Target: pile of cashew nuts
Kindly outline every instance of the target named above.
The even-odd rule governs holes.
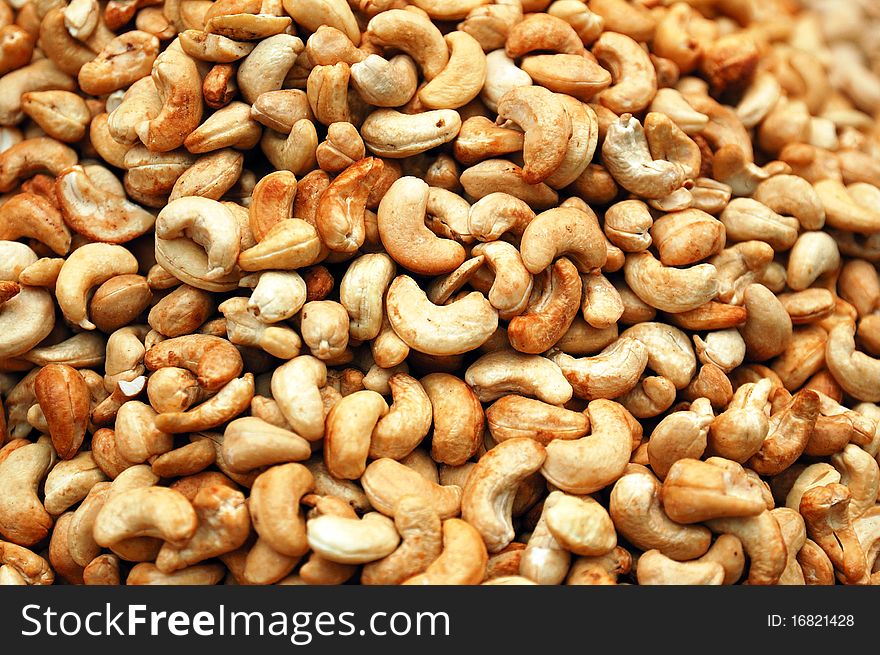
[[[866,0],[0,0],[0,584],[880,584],[880,10]]]

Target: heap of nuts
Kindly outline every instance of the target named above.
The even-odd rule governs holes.
[[[862,0],[311,0],[0,0],[0,522],[0,584],[146,584],[880,584],[880,51],[877,4]]]

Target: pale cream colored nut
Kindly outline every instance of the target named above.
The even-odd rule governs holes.
[[[852,443],[846,446],[842,451],[831,456],[832,463],[841,473],[840,483],[848,487],[851,494],[851,501],[849,505],[849,517],[854,521],[873,508],[878,496],[878,486],[880,486],[880,469],[876,460],[868,452]]]
[[[599,224],[594,214],[570,207],[558,207],[541,213],[528,223],[522,235],[520,248],[524,265],[531,273],[536,274],[546,269],[559,256],[565,255],[575,264],[580,272],[587,273],[604,265],[607,258],[607,253]]]
[[[352,338],[367,341],[375,338],[380,332],[384,315],[384,294],[394,275],[396,267],[392,259],[383,253],[373,253],[363,255],[352,261],[342,278],[339,289],[340,301],[349,314],[349,331]]]
[[[360,564],[378,560],[391,554],[399,544],[400,538],[392,520],[376,512],[368,512],[362,519],[336,516],[326,514],[308,520],[306,524],[308,544],[314,552],[331,561],[346,564]]]
[[[304,355],[295,358],[275,369],[272,375],[271,390],[280,410],[295,432],[312,443],[324,437],[324,410],[320,390],[327,382],[327,369],[325,364],[316,358],[308,355]]]
[[[545,501],[543,514],[548,530],[565,549],[575,554],[585,556],[598,556],[609,552],[617,546],[617,536],[612,521],[605,508],[589,496],[573,496],[554,490]]]
[[[711,457],[706,463],[696,459],[684,458],[677,461],[670,467],[664,480],[661,492],[661,501],[667,515],[677,523],[696,523],[716,518],[756,515],[767,509],[761,491],[739,466],[716,466]]]
[[[738,241],[743,241],[755,239],[765,241],[777,250],[786,250],[792,247],[797,239],[799,222],[792,217],[779,215],[768,207],[757,201],[749,198],[735,198],[727,206],[721,214],[720,219],[725,227],[728,238]]]
[[[616,340],[596,355],[591,357],[576,358],[555,349],[549,355],[549,359],[562,369],[562,373],[572,386],[574,395],[585,400],[620,397],[635,387],[648,362],[649,350],[639,339],[624,337]]]
[[[677,561],[664,555],[658,550],[651,549],[639,556],[636,572],[639,585],[722,585],[725,575],[724,567],[719,562],[711,561],[694,560],[683,562]]]
[[[860,400],[868,402],[880,402],[880,360],[875,359],[855,349],[854,327],[851,323],[841,322],[830,331],[825,350],[825,359],[827,368],[845,391]]]
[[[631,463],[612,489],[609,502],[609,513],[620,536],[638,548],[645,550],[656,549],[668,557],[680,561],[696,558],[707,552],[711,542],[711,533],[706,527],[699,525],[682,525],[674,522],[664,513],[660,500],[661,484],[646,467]]]
[[[454,140],[461,127],[461,118],[458,112],[452,109],[437,109],[414,114],[405,114],[393,109],[382,108],[371,112],[363,122],[360,128],[361,135],[367,148],[377,156],[398,159],[420,154]]]
[[[350,83],[366,102],[377,107],[399,107],[407,103],[415,95],[418,85],[418,70],[414,61],[407,55],[399,54],[387,60],[376,54],[370,54],[363,61],[352,63]]]
[[[458,584],[476,585],[482,582],[486,574],[488,555],[484,541],[479,532],[468,521],[452,518],[443,522],[443,549],[440,554],[424,572],[407,580],[403,584],[409,585]]]
[[[419,90],[418,97],[421,103],[429,109],[455,109],[467,104],[480,93],[486,78],[486,57],[480,44],[473,36],[463,31],[453,31],[443,37],[449,49],[449,59],[444,69]]]
[[[776,175],[760,183],[754,193],[753,198],[778,213],[795,217],[799,222],[802,228],[808,230],[817,230],[822,228],[825,222],[825,210],[821,200],[816,191],[804,178],[794,175]]]
[[[508,350],[499,350],[482,356],[467,368],[464,378],[481,402],[491,402],[511,392],[536,398],[544,402],[561,406],[572,398],[572,388],[559,367],[549,359],[536,355],[530,355]]]
[[[534,439],[546,446],[553,439],[576,439],[586,435],[589,430],[589,417],[587,413],[573,411],[534,399],[512,394],[501,397],[486,410],[486,421],[493,438],[497,442],[519,437],[526,437]]]
[[[805,492],[813,488],[841,482],[841,473],[830,464],[825,462],[817,462],[806,467],[798,474],[785,498],[785,507],[799,511],[800,502]]]
[[[571,561],[571,555],[557,540],[547,527],[546,512],[557,499],[548,497],[545,501],[541,515],[528,538],[526,548],[521,552],[518,571],[521,576],[538,584],[551,585],[560,584],[564,579],[569,569]]]
[[[174,545],[181,545],[190,539],[197,529],[198,521],[195,511],[189,501],[181,493],[165,487],[145,487],[129,488],[107,499],[96,517],[94,527],[94,538],[100,546],[108,547],[133,537],[156,537]]]
[[[509,57],[502,48],[488,53],[486,57],[487,69],[486,79],[480,97],[484,104],[492,111],[497,110],[498,103],[505,94],[511,90],[520,87],[531,86],[533,83],[530,75],[517,66],[513,58]]]
[[[176,337],[195,332],[214,312],[214,302],[212,296],[206,292],[189,285],[183,284],[164,297],[151,308],[148,317],[148,323],[155,331],[167,337]]]
[[[250,532],[250,517],[245,497],[241,492],[220,484],[203,487],[191,501],[198,520],[198,527],[190,539],[181,548],[165,543],[157,556],[156,565],[161,572],[168,573],[182,569],[197,563],[235,550],[244,543]]]
[[[125,91],[118,106],[110,112],[106,119],[107,127],[112,138],[120,144],[133,145],[137,143],[138,139],[136,128],[142,121],[154,119],[161,109],[162,103],[152,77],[148,76],[136,81]]]
[[[299,355],[302,347],[302,339],[294,330],[288,327],[267,324],[248,311],[248,300],[242,297],[232,297],[220,304],[218,310],[224,315],[226,336],[233,344],[258,348],[275,357],[287,360]]]
[[[336,173],[343,171],[347,167],[364,158],[365,154],[365,146],[359,132],[355,126],[348,122],[337,122],[329,125],[326,139],[316,148],[316,157],[319,167],[327,172]]]
[[[426,479],[420,474],[401,463],[389,458],[378,458],[369,464],[364,471],[361,482],[368,499],[375,510],[392,517],[396,516],[399,503],[408,496],[415,495],[420,499],[423,505],[429,507],[438,514],[441,519],[450,518],[458,515],[461,509],[462,495],[461,487],[454,485],[443,486]]]
[[[511,522],[511,513],[517,488],[522,481],[539,470],[544,463],[546,452],[542,445],[532,439],[511,439],[500,444],[482,456],[469,476],[462,497],[462,517],[480,533],[489,551],[496,552],[508,545],[514,539],[514,531]]]
[[[787,552],[786,543],[779,524],[769,510],[766,509],[758,515],[746,517],[712,519],[707,522],[708,527],[715,533],[728,534],[738,537],[750,561],[748,584],[767,585],[777,584],[787,565]]]
[[[346,310],[339,302],[324,300],[307,302],[302,308],[300,330],[304,342],[310,349],[312,355],[322,360],[332,360],[342,355],[348,346],[349,334],[349,319]]]
[[[431,303],[415,281],[408,276],[400,275],[392,282],[386,296],[386,309],[390,323],[398,336],[412,348],[428,354],[439,355],[454,355],[470,351],[482,345],[497,329],[498,314],[485,297],[478,292],[473,292],[445,306],[439,306]],[[435,326],[443,326],[442,331],[436,331]]]
[[[223,458],[229,468],[244,473],[266,466],[306,460],[312,455],[309,442],[290,430],[275,426],[256,416],[235,419],[226,426],[222,446]]]
[[[149,405],[134,400],[124,403],[118,410],[115,423],[115,440],[117,451],[126,461],[136,464],[145,462],[152,457],[170,451],[173,447],[173,438],[171,434],[163,431],[156,426],[155,421],[157,414]]]
[[[368,390],[361,390],[344,397],[331,409],[326,419],[326,427],[324,447],[324,457],[326,465],[332,475],[345,479],[358,479],[363,475],[370,446],[370,440],[372,432],[380,418],[388,412],[388,405],[379,393]]]
[[[243,286],[249,286],[254,289],[248,301],[248,310],[256,317],[266,323],[275,323],[286,320],[294,316],[302,307],[306,299],[306,284],[300,275],[294,271],[267,271],[246,276],[239,282]]]
[[[876,187],[863,183],[858,183],[845,186],[842,182],[832,179],[822,179],[814,182],[813,186],[824,207],[826,216],[826,224],[831,227],[847,231],[867,233],[872,233],[880,229],[880,216],[875,205],[877,193]]]
[[[762,475],[775,475],[790,467],[804,451],[811,439],[821,407],[819,395],[810,389],[804,388],[797,392],[786,406],[774,412],[770,419],[767,437],[764,440],[759,451],[748,460],[749,468]]]
[[[21,97],[25,92],[57,89],[73,91],[76,86],[76,82],[49,58],[43,58],[4,74],[0,80],[0,125],[9,126],[16,125],[25,118],[21,108]],[[21,33],[7,31],[9,40],[21,42],[22,37]],[[30,48],[25,48],[22,53],[28,59],[31,55]]]
[[[126,585],[179,585],[184,586],[205,585],[209,586],[218,584],[224,577],[226,569],[222,564],[198,564],[167,574],[161,572],[156,565],[151,562],[140,562],[130,570],[125,582]]]
[[[527,184],[522,178],[522,169],[514,163],[503,159],[491,159],[479,163],[467,169],[461,173],[460,182],[468,195],[478,200],[490,194],[497,192],[505,192],[523,201],[531,207],[538,210],[549,209],[557,205],[558,201],[558,195],[555,190],[544,183],[533,185]]]
[[[244,271],[259,271],[272,269],[293,270],[316,263],[321,256],[322,246],[317,230],[307,221],[296,218],[282,220],[274,224],[259,243],[242,251],[238,259],[238,265]]]
[[[84,499],[94,485],[107,479],[106,475],[97,466],[90,453],[82,452],[71,459],[59,462],[48,474],[45,483],[45,491],[44,506],[48,512],[54,516],[59,516],[73,505]]]
[[[25,192],[16,194],[4,202],[0,210],[0,236],[4,240],[14,241],[23,237],[30,237],[43,243],[58,255],[66,255],[71,246],[71,234],[61,214],[53,203],[39,195]]]
[[[608,171],[621,186],[641,197],[655,199],[664,198],[674,191],[682,187],[687,177],[686,169],[680,163],[663,160],[655,160],[651,152],[644,128],[631,114],[625,113],[608,127],[602,147],[603,161]]]
[[[653,321],[642,321],[621,333],[620,338],[635,338],[647,347],[648,353],[647,366],[656,372],[672,381],[677,389],[685,389],[696,371],[697,362],[694,350],[686,333],[669,324]]]
[[[206,256],[204,277],[210,281],[223,279],[233,272],[238,259],[241,239],[239,223],[228,209],[218,201],[199,197],[183,197],[169,202],[156,218],[157,255],[167,242],[187,238],[204,248]]]
[[[687,458],[697,459],[702,456],[706,449],[708,432],[714,416],[710,402],[705,398],[699,398],[693,402],[688,410],[672,412],[663,418],[654,429],[648,442],[647,455],[652,470],[661,479],[665,478],[670,469],[677,461]]]
[[[647,251],[628,255],[624,267],[626,282],[641,300],[653,307],[671,313],[679,313],[695,309],[711,300],[717,295],[719,287],[718,272],[713,264],[698,264],[684,269],[668,268]]]

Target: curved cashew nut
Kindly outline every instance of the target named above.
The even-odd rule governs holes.
[[[399,503],[410,495],[418,496],[424,506],[430,507],[442,519],[450,518],[458,515],[461,509],[462,495],[461,487],[454,485],[440,485],[425,478],[420,474],[401,463],[389,458],[379,458],[370,463],[366,468],[361,479],[361,483],[373,508],[389,516],[396,517]]]
[[[327,383],[327,369],[325,364],[316,358],[308,355],[304,355],[295,358],[277,368],[272,375],[271,390],[280,410],[295,432],[311,442],[317,441],[324,436],[324,410],[320,390]]]
[[[168,48],[159,55],[153,64],[152,76],[163,107],[153,119],[143,121],[136,126],[136,131],[141,141],[153,152],[168,152],[182,145],[185,139],[200,124],[203,113],[202,81],[195,60],[179,49]]]
[[[854,324],[841,322],[830,331],[825,350],[825,359],[827,368],[845,391],[860,400],[868,402],[880,402],[880,360],[871,357],[855,349]]]
[[[847,444],[842,451],[831,456],[832,463],[841,473],[840,483],[848,487],[851,494],[851,501],[849,505],[849,514],[851,519],[855,520],[873,508],[876,503],[880,486],[880,467],[874,457],[860,447],[854,444]]]
[[[589,430],[589,417],[587,413],[571,411],[542,401],[511,394],[503,396],[486,410],[486,418],[488,426],[494,440],[499,442],[518,437],[526,437],[534,439],[546,446],[553,439],[576,439],[586,435]]]
[[[475,349],[491,337],[498,325],[498,313],[480,292],[472,292],[445,306],[435,305],[428,300],[426,294],[413,279],[405,275],[400,275],[392,282],[386,295],[386,309],[390,323],[396,334],[413,349],[432,355],[456,355]],[[435,326],[444,326],[439,332]]]
[[[718,272],[713,264],[699,264],[683,269],[665,266],[649,252],[627,254],[624,270],[625,280],[634,293],[643,301],[653,307],[671,313],[679,313],[695,309],[712,300],[717,295],[719,288]]]
[[[530,185],[542,182],[558,169],[564,160],[572,133],[571,120],[563,105],[557,101],[554,93],[540,86],[526,86],[512,89],[499,99],[497,110],[499,124],[509,120],[520,126],[525,131],[523,150],[523,180]]]
[[[486,545],[480,533],[466,520],[452,518],[444,521],[442,526],[443,540],[443,548],[439,556],[422,573],[403,582],[406,585],[427,585],[436,584],[475,585],[481,583],[485,577],[488,560]]]
[[[0,153],[0,192],[10,192],[22,178],[30,177],[36,173],[46,170],[53,175],[57,175],[67,168],[76,164],[78,160],[77,153],[67,146],[54,139],[42,137],[23,140]]]
[[[151,486],[127,489],[107,499],[96,518],[93,530],[95,539],[98,545],[106,547],[112,546],[123,540],[135,537],[155,537],[177,546],[181,546],[192,537],[198,527],[198,520],[194,509],[185,496],[179,492],[166,487]]]
[[[230,420],[248,408],[254,393],[254,382],[252,373],[245,373],[243,377],[231,380],[227,383],[213,396],[193,409],[182,412],[166,412],[157,415],[154,420],[156,427],[163,431],[171,433],[198,432],[215,427]]]
[[[480,241],[491,242],[499,239],[504,233],[509,232],[518,237],[522,235],[529,223],[535,218],[535,214],[526,202],[515,196],[502,192],[494,192],[485,195],[471,206],[468,217],[468,232]]]
[[[291,318],[301,309],[307,298],[307,289],[306,284],[302,277],[295,271],[265,271],[243,277],[240,283],[243,286],[253,286],[253,291],[248,301],[248,309],[254,316],[267,323],[277,323]]]
[[[351,83],[365,101],[374,106],[392,108],[404,105],[415,95],[418,84],[418,72],[415,62],[407,55],[397,55],[387,60],[376,54],[370,54],[365,60],[351,64],[350,79]]]
[[[851,501],[851,495],[847,487],[837,482],[821,486],[814,487],[806,491],[801,498],[799,510],[804,519],[809,536],[825,551],[842,580],[848,584],[865,584],[868,574],[866,556],[849,515],[849,505]]]
[[[656,549],[668,557],[681,561],[699,557],[708,551],[711,541],[711,532],[703,525],[682,525],[671,520],[664,512],[660,500],[661,484],[648,469],[641,465],[629,464],[610,492],[609,511],[618,533],[636,547],[645,550]]]
[[[129,241],[145,233],[152,228],[156,220],[156,216],[126,199],[124,195],[111,194],[96,184],[82,166],[74,166],[62,172],[56,179],[55,189],[59,205],[69,226],[76,232],[96,241],[119,244]]]
[[[711,405],[706,398],[699,398],[691,404],[690,410],[672,412],[661,420],[654,429],[648,442],[647,453],[651,468],[658,477],[664,478],[676,461],[686,458],[697,459],[702,456],[706,448],[708,431],[714,417]]]
[[[554,352],[548,357],[562,369],[563,374],[572,386],[575,395],[586,400],[601,398],[616,398],[626,393],[635,387],[648,362],[649,350],[640,340],[628,337],[617,339],[598,354],[590,357],[576,358],[562,352]]]
[[[749,467],[760,475],[776,475],[788,468],[801,456],[809,441],[819,415],[820,403],[818,393],[808,389],[802,389],[794,395],[791,402],[784,408],[771,416],[767,435],[758,451],[748,461]]]
[[[163,544],[156,559],[156,565],[159,570],[167,574],[235,550],[243,545],[249,534],[251,526],[248,505],[244,496],[240,491],[219,484],[203,487],[191,501],[197,517],[198,527],[190,539],[183,546],[175,547],[168,543]]]
[[[442,71],[420,89],[418,97],[422,104],[429,109],[454,109],[465,105],[476,97],[483,87],[486,77],[486,57],[480,44],[473,36],[463,31],[453,31],[443,37],[449,49],[449,58]]]
[[[531,273],[536,274],[544,270],[559,256],[566,255],[577,267],[580,272],[587,273],[604,265],[607,258],[607,252],[601,228],[595,215],[572,207],[558,207],[541,213],[528,223],[522,235],[520,248],[524,265]]]
[[[461,118],[458,112],[452,109],[438,109],[412,114],[405,114],[393,109],[382,108],[374,111],[368,115],[361,125],[360,130],[365,146],[377,156],[398,159],[420,154],[449,142],[455,138],[461,127]]]
[[[300,557],[307,552],[309,545],[306,534],[306,523],[300,513],[300,505],[302,497],[314,489],[315,481],[310,471],[303,464],[290,463],[271,467],[259,475],[252,486],[249,507],[254,528],[262,541],[275,551],[288,557]]]
[[[49,440],[44,438],[34,443],[27,444],[11,452],[0,464],[0,533],[5,539],[22,546],[32,546],[47,537],[54,522],[37,495],[39,486],[55,461],[54,451]]]
[[[467,368],[464,378],[481,402],[490,402],[510,393],[515,393],[536,398],[551,405],[562,405],[572,398],[572,388],[557,364],[542,356],[526,354],[510,350],[499,350],[482,356]]]
[[[502,240],[479,244],[471,250],[472,257],[483,257],[495,275],[488,296],[491,305],[498,310],[501,319],[510,319],[525,311],[529,302],[533,286],[533,278],[523,264],[519,251],[512,245]]]
[[[387,381],[394,401],[388,412],[377,423],[371,435],[369,456],[373,458],[386,457],[400,460],[409,455],[428,433],[432,422],[432,407],[430,399],[419,381],[402,371],[391,376]]]
[[[330,411],[326,419],[326,428],[324,444],[324,461],[330,473],[336,477],[355,480],[361,477],[364,472],[369,451],[372,432],[380,418],[387,414],[389,408],[382,395],[370,390],[360,390],[343,397]]]
[[[151,371],[165,367],[180,367],[186,369],[198,375],[198,384],[208,391],[216,391],[240,374],[243,368],[243,361],[237,349],[227,340],[212,335],[192,334],[164,340],[156,344],[147,350],[144,357],[144,365]]]
[[[722,585],[726,574],[724,568],[719,562],[707,560],[693,560],[681,562],[672,559],[664,555],[658,550],[651,549],[639,556],[636,572],[639,585]]]
[[[70,249],[71,241],[70,230],[55,205],[44,197],[32,193],[24,192],[10,197],[0,208],[0,239],[13,241],[25,237],[33,238],[48,246],[55,253],[64,257]]]
[[[771,512],[766,509],[758,515],[746,517],[712,519],[705,523],[713,532],[733,535],[739,538],[750,559],[748,579],[749,584],[762,585],[772,585],[778,582],[787,565],[787,547],[781,528]]]
[[[367,36],[371,41],[387,48],[399,49],[412,57],[421,69],[425,80],[429,82],[439,75],[448,65],[449,55],[447,45],[440,30],[424,15],[398,9],[393,9],[379,13],[371,19],[367,25]]]
[[[554,490],[545,501],[543,515],[548,530],[565,549],[575,554],[583,556],[601,556],[611,551],[617,546],[617,535],[612,521],[607,511],[600,503],[589,496],[572,496]]]
[[[591,401],[587,410],[590,418],[591,434],[574,440],[553,440],[546,447],[547,456],[541,472],[549,482],[563,490],[575,494],[588,494],[603,488],[617,480],[623,474],[633,448],[632,423],[625,409],[613,401],[601,399]]]
[[[316,225],[322,241],[329,249],[336,252],[353,253],[363,245],[366,234],[364,215],[369,194],[382,174],[384,166],[381,159],[370,157],[362,159],[348,167],[334,179],[321,195],[317,206]]]
[[[462,465],[476,453],[483,440],[484,428],[484,413],[481,404],[470,387],[458,377],[445,373],[432,373],[419,380],[430,400],[433,411],[433,431],[431,449],[431,456],[435,461],[454,466]]]
[[[170,240],[187,237],[206,249],[208,269],[204,276],[211,281],[230,274],[237,263],[241,240],[239,223],[229,209],[216,200],[194,196],[180,198],[171,201],[162,209],[157,217],[155,226],[157,239]]]
[[[426,505],[421,497],[409,495],[401,498],[396,505],[394,518],[395,526],[401,537],[401,543],[395,551],[383,559],[372,562],[364,566],[360,580],[362,584],[399,584],[421,573],[439,557],[442,551],[442,525],[439,517],[434,509]]]
[[[391,554],[399,544],[400,537],[392,520],[377,512],[369,512],[360,519],[325,514],[308,520],[306,526],[307,530],[308,544],[315,553],[333,562],[344,564],[361,564],[381,559]]]
[[[813,184],[813,188],[818,195],[825,212],[827,226],[851,232],[874,233],[880,230],[880,214],[875,205],[861,202],[859,195],[852,192],[857,185],[844,186],[841,181],[830,179],[820,179]]]
[[[67,319],[86,330],[92,330],[96,327],[87,317],[87,295],[90,289],[115,276],[136,273],[138,269],[137,259],[128,250],[121,246],[102,243],[88,243],[77,249],[67,258],[58,275],[55,287],[56,298],[59,306]]]
[[[490,552],[497,552],[513,541],[514,531],[511,522],[511,512],[516,491],[520,483],[539,470],[544,463],[546,452],[544,446],[531,439],[520,438],[502,442],[482,456],[467,479],[462,496],[462,517],[478,531]]]
[[[652,62],[647,54],[636,41],[626,35],[615,32],[605,31],[593,46],[592,52],[601,65],[610,70],[614,84],[600,93],[597,98],[600,103],[618,115],[630,112],[640,112],[650,104],[657,90],[657,76]]]
[[[664,160],[654,160],[643,126],[630,113],[625,113],[608,126],[602,148],[603,161],[607,170],[619,184],[636,195],[646,198],[655,199],[663,198],[682,187],[687,177],[687,171],[681,164]]]
[[[759,514],[766,509],[762,491],[746,474],[744,469],[738,464],[722,466],[716,465],[714,457],[705,462],[696,459],[684,458],[673,463],[664,480],[661,490],[661,501],[667,515],[674,521],[684,524],[696,523],[717,518],[752,516]]]

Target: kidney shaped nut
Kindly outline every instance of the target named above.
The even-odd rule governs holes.
[[[0,534],[7,540],[22,546],[32,546],[47,537],[54,521],[43,506],[37,493],[40,485],[55,461],[54,451],[48,440],[44,439],[36,442],[27,444],[11,452],[0,464],[0,527]]]
[[[441,521],[435,510],[424,502],[421,496],[407,495],[398,500],[395,509],[394,522],[401,539],[401,543],[394,552],[384,558],[366,564],[362,570],[360,580],[362,584],[399,584],[423,572],[440,556],[443,546]]]
[[[400,537],[392,520],[376,512],[369,512],[362,518],[351,518],[326,514],[308,520],[306,525],[307,531],[308,545],[314,552],[331,561],[343,564],[360,564],[375,561],[390,555],[400,543]]]
[[[431,450],[432,459],[440,463],[456,466],[463,464],[475,454],[482,443],[484,430],[484,413],[480,402],[469,385],[456,376],[440,372],[436,372],[423,377],[420,382],[431,403],[433,414],[433,428]]]
[[[510,393],[500,398],[486,410],[487,425],[494,440],[498,442],[520,437],[526,437],[534,439],[545,446],[555,439],[577,439],[586,435],[589,430],[589,417],[587,413],[573,411],[538,400]]]
[[[600,490],[618,479],[625,469],[633,449],[633,419],[621,405],[609,400],[600,399],[591,401],[587,410],[590,418],[591,434],[577,439],[551,441],[546,448],[546,459],[541,472],[549,482],[562,490],[575,494],[586,494]]]
[[[274,425],[256,416],[250,416],[233,420],[225,428],[223,442],[221,446],[224,461],[229,468],[237,472],[245,473],[263,467],[290,462],[307,460],[311,455],[311,448],[308,441],[291,431]]]
[[[196,334],[192,334],[161,341],[147,350],[144,357],[144,363],[147,369],[152,371],[169,366],[184,368],[197,375],[198,383],[207,391],[216,391],[238,375],[243,370],[243,363],[240,353],[230,342],[215,336]]]
[[[530,355],[508,350],[500,350],[480,356],[466,371],[464,379],[481,402],[491,402],[511,392],[526,396],[531,396],[549,404],[562,405],[572,398],[572,388],[559,367],[549,359],[536,355]]]
[[[386,295],[386,309],[390,323],[396,334],[413,349],[432,355],[455,355],[470,351],[482,345],[496,330],[498,323],[498,314],[485,297],[477,292],[472,292],[446,306],[438,306],[428,300],[426,294],[410,276],[399,275],[391,284]]]
[[[761,513],[766,507],[761,490],[739,465],[721,467],[713,463],[714,457],[705,462],[696,459],[684,458],[675,462],[670,468],[664,480],[661,491],[661,501],[667,515],[674,521],[685,524],[702,522],[708,519],[732,516],[751,516]]]
[[[88,243],[77,249],[67,258],[58,275],[55,287],[56,298],[59,306],[67,319],[87,330],[95,330],[95,325],[87,318],[87,294],[92,288],[105,282],[114,276],[137,273],[138,263],[133,254],[122,246],[103,243]]]
[[[542,445],[532,439],[511,439],[500,444],[481,457],[465,484],[462,500],[462,517],[478,531],[490,552],[497,552],[509,544],[514,538],[514,531],[511,522],[511,513],[517,488],[526,478],[539,470],[544,463],[546,452]]]
[[[880,401],[880,361],[855,349],[854,327],[851,323],[841,322],[830,330],[825,350],[825,359],[828,369],[844,390],[859,400],[870,402]]]
[[[458,515],[461,509],[462,491],[461,487],[454,485],[440,485],[425,478],[417,472],[401,463],[389,458],[379,458],[370,463],[366,468],[360,481],[373,508],[378,511],[392,517],[396,516],[399,504],[403,498],[413,495],[421,499],[423,505],[429,507],[439,515],[441,519],[450,518]]]
[[[661,483],[646,467],[630,463],[612,489],[609,504],[609,513],[619,534],[636,547],[645,550],[656,549],[668,557],[681,561],[699,557],[708,551],[711,541],[711,532],[703,525],[682,525],[671,520],[663,510],[660,499]]]
[[[389,408],[382,396],[371,390],[361,390],[344,397],[332,408],[327,416],[324,449],[325,464],[332,475],[345,479],[358,479],[363,475],[370,447],[371,435],[379,419],[387,413]]]
[[[585,212],[572,207],[558,207],[541,213],[528,223],[522,235],[520,248],[524,265],[531,273],[536,274],[544,270],[559,256],[566,255],[577,267],[580,272],[587,273],[604,265],[607,258],[607,253],[599,224],[594,214]]]
[[[94,538],[100,546],[108,547],[133,537],[155,537],[177,546],[185,544],[194,534],[198,526],[198,519],[195,511],[189,501],[181,493],[166,487],[149,486],[128,489],[113,496],[106,501],[96,517],[94,527]]]
[[[642,301],[655,308],[671,313],[679,313],[695,309],[715,298],[719,289],[718,270],[711,264],[700,264],[681,269],[665,266],[651,254],[647,252],[628,254],[624,267],[625,278],[628,285]]]
[[[714,561],[692,560],[684,562],[674,560],[664,555],[658,550],[652,549],[642,554],[639,558],[636,571],[637,578],[639,585],[721,585],[725,577],[725,570],[721,563]]]
[[[617,339],[595,356],[577,358],[554,350],[549,353],[549,359],[561,368],[563,374],[572,386],[574,395],[585,400],[591,400],[599,398],[617,398],[633,389],[638,383],[640,377],[648,362],[648,349],[639,339],[627,337]]]

